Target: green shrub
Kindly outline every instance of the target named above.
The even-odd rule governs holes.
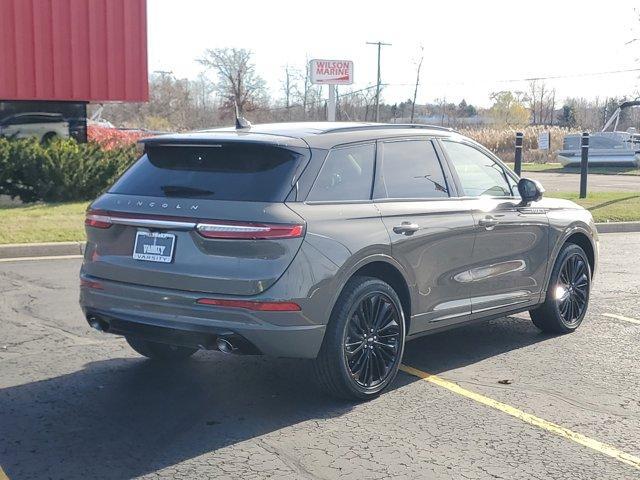
[[[29,202],[40,201],[55,202],[92,199],[109,187],[137,157],[135,145],[108,150],[104,150],[96,143],[80,144],[71,139],[57,139],[43,145],[35,139],[12,139],[0,138],[0,193]]]

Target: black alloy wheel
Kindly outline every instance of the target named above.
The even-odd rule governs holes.
[[[587,264],[580,254],[573,254],[565,259],[560,271],[559,279],[556,289],[555,294],[558,304],[558,310],[564,322],[569,326],[575,324],[582,316],[587,306],[589,279],[589,272]]]
[[[351,400],[368,400],[374,398],[391,385],[397,374],[401,363],[404,347],[406,326],[403,306],[397,293],[389,284],[378,278],[365,276],[355,276],[346,283],[332,311],[320,351],[314,363],[315,371],[319,382],[323,389],[334,396]]]
[[[530,315],[533,322],[540,330],[550,333],[569,333],[575,331],[581,324],[587,312],[589,300],[592,275],[589,259],[582,248],[575,244],[567,243],[560,250],[551,273],[544,303],[531,310]]]
[[[348,323],[344,346],[345,359],[349,370],[354,380],[363,388],[370,388],[375,387],[386,380],[397,362],[400,349],[401,331],[400,327],[401,317],[392,300],[382,292],[373,292],[362,298],[352,313]]]

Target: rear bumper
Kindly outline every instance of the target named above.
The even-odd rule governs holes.
[[[207,295],[201,293],[162,289],[104,280],[84,275],[80,278],[98,283],[100,288],[80,286],[80,304],[88,320],[97,319],[109,323],[109,333],[134,336],[150,340],[192,347],[214,348],[217,337],[235,335],[243,338],[260,353],[272,356],[302,358],[316,358],[324,336],[325,326],[315,324],[308,319],[303,312],[258,312],[242,309],[200,305],[195,303],[197,299]]]

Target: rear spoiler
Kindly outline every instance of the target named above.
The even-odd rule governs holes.
[[[218,147],[222,143],[248,143],[267,144],[276,147],[291,147],[304,148],[308,149],[309,145],[301,138],[289,137],[264,133],[253,133],[241,130],[237,131],[233,130],[227,131],[213,131],[163,135],[152,137],[143,138],[138,141],[139,149],[143,150],[148,146],[189,146],[208,147],[206,146]]]

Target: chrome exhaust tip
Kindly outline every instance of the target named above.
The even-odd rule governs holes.
[[[98,331],[103,332],[105,333],[109,331],[110,327],[109,323],[107,321],[101,320],[95,317],[91,317],[88,321],[91,328],[93,328]]]
[[[98,320],[94,317],[92,317],[89,319],[89,323],[90,327],[96,329],[94,330],[102,331],[102,329],[99,320]]]
[[[230,354],[235,353],[238,349],[238,347],[234,345],[230,339],[223,337],[219,337],[216,341],[216,345],[219,351],[226,354]]]

